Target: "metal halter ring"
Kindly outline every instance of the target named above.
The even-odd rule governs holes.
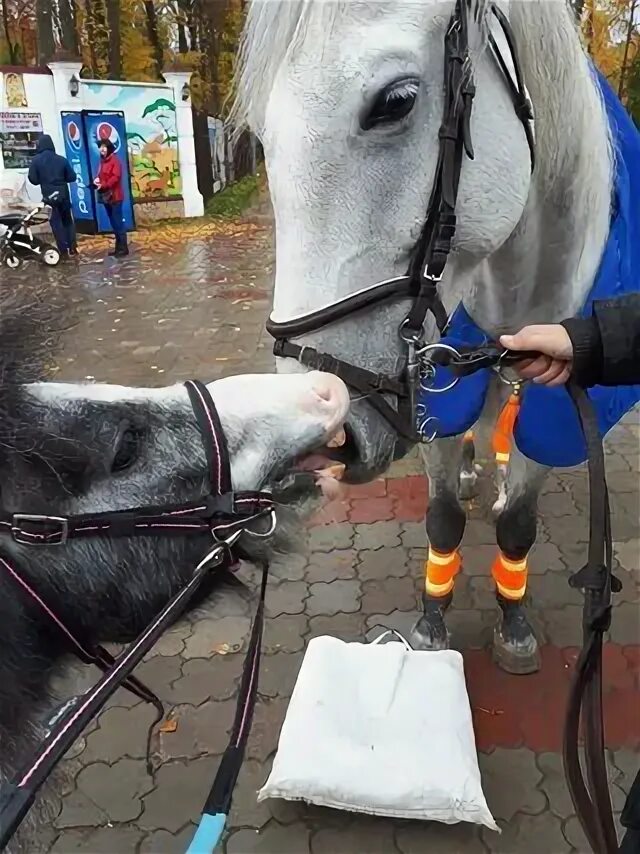
[[[500,360],[496,365],[493,366],[493,370],[497,375],[500,381],[504,384],[510,387],[515,388],[520,388],[523,384],[523,380],[519,378],[515,380],[511,380],[504,376],[503,371],[504,368]],[[505,351],[506,354],[509,351]]]
[[[437,416],[428,416],[418,425],[418,431],[421,437],[421,441],[426,444],[433,442],[437,437],[438,427],[437,429],[438,421]],[[431,434],[427,436],[424,432],[427,424],[432,421],[436,423]]]
[[[421,357],[428,353],[439,349],[443,349],[461,359],[461,354],[455,348],[450,345],[442,343],[433,343],[425,346],[416,351],[416,356]],[[420,384],[421,389],[427,393],[443,393],[455,387],[459,381],[460,377],[454,376],[452,380],[447,386],[440,388],[434,388],[425,384],[422,380]],[[425,364],[435,365],[428,358],[424,359]]]
[[[269,509],[270,524],[268,530],[265,532],[256,532],[247,527],[244,532],[249,536],[258,539],[264,539],[270,537],[276,529],[277,521],[275,509],[273,507]]]
[[[415,345],[419,344],[421,340],[422,330],[418,332],[413,332],[412,334],[408,334],[405,329],[409,322],[409,318],[405,318],[400,325],[398,332],[401,339],[407,344],[411,344]]]

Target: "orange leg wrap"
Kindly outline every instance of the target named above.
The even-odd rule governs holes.
[[[527,575],[527,558],[518,561],[514,561],[509,559],[499,552],[492,566],[492,575],[499,593],[506,598],[517,601],[522,599],[526,593]]]
[[[425,592],[431,597],[442,597],[448,595],[453,589],[455,576],[461,567],[461,558],[457,551],[441,553],[430,547],[428,559],[425,563]]]

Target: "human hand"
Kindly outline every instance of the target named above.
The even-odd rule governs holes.
[[[101,186],[100,185],[100,181],[99,178],[96,177],[93,181],[93,184],[97,187]]]
[[[514,351],[522,350],[539,351],[542,355],[535,359],[527,359],[515,365],[515,369],[523,379],[531,379],[534,383],[556,386],[566,383],[571,374],[573,354],[572,342],[565,328],[561,324],[533,325],[525,327],[514,335],[502,335],[499,342],[507,349]]]

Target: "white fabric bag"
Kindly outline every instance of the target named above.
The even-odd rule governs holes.
[[[498,830],[482,791],[469,701],[465,683],[462,656],[456,651],[425,652],[412,650],[406,642],[379,644],[388,631],[372,643],[349,643],[327,636],[317,637],[309,643],[280,734],[278,749],[269,778],[257,799],[280,798],[369,814],[453,823],[467,821]]]

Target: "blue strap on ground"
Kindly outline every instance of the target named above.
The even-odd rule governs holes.
[[[608,83],[597,71],[597,76],[611,128],[615,151],[616,173],[610,232],[597,276],[580,315],[590,316],[594,300],[620,296],[640,290],[640,141],[640,134]],[[586,447],[575,410],[565,389],[527,384],[523,391],[522,404],[514,431],[515,443],[524,455],[544,465],[555,466],[574,466],[587,458]],[[484,370],[463,379],[452,390],[440,395],[422,392],[418,401],[426,406],[427,414],[438,419],[438,437],[459,435],[471,427],[479,417],[490,381],[490,371]],[[595,407],[600,433],[604,436],[640,399],[640,385],[609,387],[595,387],[587,392]],[[461,304],[452,317],[444,342],[458,347],[461,343],[472,346],[486,343],[490,338],[474,322]],[[452,378],[448,369],[438,367],[434,385],[441,388]]]
[[[218,845],[225,827],[226,815],[222,814],[210,815],[204,814],[201,819],[195,834],[187,850],[186,854],[212,854]]]

